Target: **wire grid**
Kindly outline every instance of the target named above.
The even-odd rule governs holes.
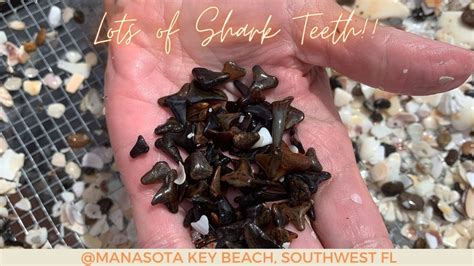
[[[24,70],[28,67],[38,68],[40,77],[52,72],[64,80],[71,75],[56,67],[57,61],[63,57],[67,51],[76,50],[84,55],[88,52],[95,52],[98,56],[98,65],[92,69],[90,77],[83,83],[84,88],[73,94],[68,94],[62,85],[58,90],[51,90],[43,85],[41,92],[38,96],[30,96],[22,90],[12,92],[15,105],[5,110],[11,122],[4,124],[0,123],[0,134],[4,136],[10,148],[19,153],[25,153],[25,164],[21,172],[20,186],[15,193],[7,197],[9,213],[13,213],[16,218],[11,225],[15,236],[22,241],[27,231],[38,227],[45,227],[48,231],[48,241],[51,246],[58,244],[67,245],[71,247],[80,248],[84,247],[79,235],[66,229],[62,237],[59,219],[50,216],[52,206],[61,199],[60,194],[65,191],[71,191],[71,187],[75,181],[65,174],[63,169],[55,169],[50,162],[52,155],[56,152],[69,148],[65,137],[76,132],[85,132],[91,137],[92,145],[99,145],[108,144],[108,138],[105,131],[105,119],[98,119],[88,112],[82,112],[79,107],[84,95],[92,88],[96,88],[103,96],[103,77],[107,52],[104,46],[93,46],[88,35],[81,25],[72,21],[55,29],[59,34],[58,42],[54,44],[47,42],[37,50],[26,64],[16,67],[15,73],[24,75]],[[65,1],[43,0],[38,1],[28,0],[22,0],[20,6],[14,8],[8,0],[11,10],[1,15],[0,30],[6,33],[8,40],[18,45],[25,41],[33,40],[41,25],[47,29],[51,30],[47,17],[51,6],[55,5],[62,9],[66,6]],[[52,103],[63,103],[66,107],[66,113],[60,119],[53,119],[46,114],[46,107]],[[87,150],[83,149],[69,149],[65,154],[68,161],[73,161],[80,165],[80,159]],[[28,198],[32,206],[31,211],[26,212],[14,209],[14,204],[22,198]],[[23,31],[13,31],[7,27],[7,22],[17,19],[23,21],[28,27]],[[5,72],[6,61],[1,58],[0,80],[4,80],[11,75]],[[89,15],[99,17],[100,8],[95,7],[87,11],[97,13]],[[101,1],[96,1],[95,5],[101,5]],[[121,186],[115,185],[117,191]]]

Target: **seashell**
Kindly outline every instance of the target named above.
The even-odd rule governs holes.
[[[65,169],[65,173],[69,175],[70,177],[74,179],[78,179],[81,175],[81,168],[75,163],[71,161],[70,161],[66,163]]]
[[[66,202],[64,203],[70,203],[74,201],[75,197],[75,196],[72,192],[66,191],[65,191],[60,194],[61,198]]]
[[[9,194],[11,194],[17,186],[18,186],[16,182],[10,182],[4,179],[0,179],[0,195]]]
[[[85,187],[85,182],[83,181],[78,181],[80,182],[75,182],[71,188],[76,197],[79,198],[81,197],[84,191]]]
[[[25,159],[25,155],[22,153],[17,153],[10,149],[7,149],[2,155],[0,158],[0,177],[6,180],[7,181],[13,181],[17,174],[19,170],[23,167]]]
[[[451,115],[457,113],[463,108],[465,104],[465,100],[466,96],[458,89],[456,89],[442,94],[442,96],[439,105],[437,106],[437,110],[441,113],[445,115]]]
[[[56,103],[48,105],[47,110],[47,112],[46,110],[48,116],[53,118],[58,119],[63,115],[66,109],[66,107],[61,103]]]
[[[435,249],[438,247],[439,243],[439,233],[435,232],[426,232],[425,234],[425,238],[427,242],[428,247],[431,249]]]
[[[456,244],[458,240],[461,236],[456,230],[454,227],[451,226],[443,232],[442,236],[443,244],[449,247],[454,248],[458,245]]]
[[[34,96],[39,95],[42,85],[41,81],[37,80],[25,80],[23,83],[23,88],[25,92],[32,96]]]
[[[368,137],[364,136],[366,137],[361,138],[361,140],[359,148],[359,155],[361,159],[361,160],[370,162],[371,164],[375,164],[383,160],[384,156],[384,148],[379,141],[372,137]],[[380,150],[382,150],[382,154],[383,154],[382,158],[380,160]]]
[[[30,67],[24,70],[24,73],[26,77],[31,79],[32,78],[37,77],[39,73],[38,69]]]
[[[6,35],[4,31],[0,31],[0,45],[1,45],[7,42],[7,40],[8,40]]]
[[[409,144],[409,148],[413,154],[416,158],[425,158],[434,156],[438,152],[430,146],[427,142],[423,141],[416,141],[418,142],[413,142]]]
[[[98,60],[97,55],[93,52],[88,52],[84,57],[85,62],[91,67],[96,66],[98,64]]]
[[[470,219],[474,219],[474,189],[472,188],[470,188],[465,194],[464,205],[466,214]]]
[[[99,170],[103,168],[104,167],[104,163],[101,157],[96,154],[91,152],[87,152],[83,157],[81,163],[82,167],[85,167],[97,169]]]
[[[392,135],[393,130],[389,128],[383,123],[380,123],[373,126],[370,131],[373,136],[379,139],[384,139],[382,138],[389,136],[391,133]]]
[[[416,114],[421,105],[417,103],[414,101],[409,101],[409,102],[405,104],[405,108],[408,113],[412,114]]]
[[[81,103],[80,107],[82,111],[86,111],[86,110],[90,111],[93,115],[98,116],[102,115],[103,113],[104,105],[98,91],[96,89],[92,89],[88,91],[88,92],[84,97]]]
[[[407,125],[418,121],[418,117],[412,114],[404,112],[402,112],[388,118],[387,121],[387,126],[391,128],[393,128],[402,127]]]
[[[11,20],[8,24],[8,27],[14,30],[21,31],[19,30],[24,30],[26,28],[26,24],[22,21],[16,20],[12,21]]]
[[[9,147],[7,142],[6,139],[2,136],[0,136],[0,155],[4,153]]]
[[[414,187],[415,190],[418,195],[421,195],[429,197],[430,196],[434,194],[434,186],[435,188],[434,180],[432,179],[428,179],[424,180],[415,184]]]
[[[61,9],[58,7],[53,5],[50,10],[48,14],[48,21],[51,26],[53,29],[57,27],[61,24],[62,15],[61,14]]]
[[[66,91],[71,94],[73,94],[82,87],[82,84],[85,79],[85,78],[83,75],[79,74],[75,73],[77,74],[73,74],[66,82]]]
[[[348,92],[342,89],[338,88],[336,88],[334,92],[334,102],[337,107],[341,107],[347,105],[352,101],[353,101],[353,96]]]
[[[31,210],[31,206],[32,208],[30,201],[26,198],[22,198],[22,199],[15,203],[15,208],[23,211],[27,211]]]
[[[421,104],[416,113],[416,115],[420,117],[421,118],[425,118],[431,115],[432,111],[432,107],[431,107],[427,104]]]
[[[87,217],[93,219],[99,219],[102,217],[102,213],[98,204],[89,203],[85,205],[84,209],[84,213],[86,216]]]
[[[415,241],[417,238],[417,231],[415,227],[410,223],[407,223],[402,227],[400,231],[401,235],[405,237],[410,240]]]
[[[59,88],[62,84],[62,80],[59,76],[55,75],[52,73],[48,73],[43,77],[43,81],[45,85],[51,89],[55,90]]]
[[[73,50],[66,52],[65,58],[71,63],[75,63],[79,62],[82,58],[82,55],[78,52],[74,50]]]
[[[378,205],[379,210],[383,217],[385,221],[389,222],[393,222],[396,221],[395,206],[394,202],[390,201],[386,201],[388,202],[383,202]]]
[[[461,109],[458,113],[454,114],[451,116],[453,128],[459,131],[463,131],[468,130],[474,127],[474,98],[469,97],[465,99],[465,105],[463,109]]]
[[[361,85],[361,89],[363,94],[365,98],[365,99],[369,99],[372,98],[373,94],[374,94],[376,89],[372,87],[368,86],[364,84],[359,84]]]
[[[442,12],[438,20],[438,24],[440,28],[436,34],[436,39],[445,42],[463,47],[469,49],[474,49],[474,38],[472,35],[472,29],[463,24],[460,18],[462,15],[462,11],[448,11]]]
[[[423,126],[419,123],[414,123],[407,126],[406,130],[408,135],[412,141],[420,141],[422,137],[425,130]]]
[[[388,112],[386,113],[392,116],[403,111],[403,109],[400,102],[400,98],[396,96],[392,96],[394,97],[390,97],[389,102],[390,100],[390,107],[384,111]]]
[[[438,209],[443,213],[443,216],[446,221],[454,223],[458,221],[461,218],[454,208],[450,207],[447,203],[441,200],[440,200],[437,205]]]
[[[61,168],[66,166],[66,158],[64,154],[59,152],[55,152],[57,153],[54,153],[51,160],[51,164],[56,167],[60,167]]]
[[[91,70],[89,65],[85,63],[73,63],[63,60],[59,60],[57,64],[58,68],[70,73],[71,74],[77,74],[81,76],[85,79],[89,78],[90,72]]]
[[[52,207],[50,212],[52,217],[59,217],[61,214],[62,205],[65,204],[61,201],[59,201],[55,203]]]
[[[20,89],[22,85],[22,79],[18,77],[8,77],[3,85],[4,88],[9,91],[16,91]]]
[[[89,234],[84,234],[86,235],[81,236],[82,241],[87,248],[98,249],[102,247],[103,243],[101,239],[97,237],[93,236]]]
[[[406,5],[398,0],[356,0],[355,5],[355,14],[359,16],[373,20],[377,19],[398,18],[404,19],[410,15],[410,11]]]
[[[8,90],[3,87],[0,87],[0,104],[1,104],[6,107],[12,107],[14,103],[13,101],[13,97],[11,95],[8,91]]]
[[[109,230],[109,226],[107,222],[107,217],[106,215],[102,215],[102,217],[95,222],[92,226],[89,231],[89,234],[93,236],[97,236]]]
[[[116,229],[122,230],[124,229],[123,214],[120,208],[119,208],[114,211],[110,213],[108,217],[111,222],[118,228]]]
[[[42,227],[41,228],[28,231],[28,232],[25,237],[25,242],[34,248],[38,248],[44,245],[47,240],[48,233],[46,228]]]
[[[417,102],[421,104],[426,104],[429,106],[434,107],[438,106],[442,96],[442,94],[432,94],[434,95],[422,96],[413,96],[413,99]]]
[[[73,18],[75,10],[73,8],[69,7],[65,7],[62,11],[62,19],[65,24],[67,23]]]

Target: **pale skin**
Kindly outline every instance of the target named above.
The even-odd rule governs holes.
[[[219,70],[225,61],[232,60],[250,70],[254,64],[259,64],[269,73],[279,78],[280,86],[266,94],[268,101],[278,100],[290,95],[295,97],[293,105],[305,112],[306,118],[299,126],[300,138],[305,147],[314,147],[324,168],[333,174],[333,178],[319,189],[314,198],[317,217],[313,230],[309,225],[291,244],[291,248],[392,248],[391,243],[381,217],[358,171],[347,131],[339,119],[326,73],[321,67],[329,66],[353,79],[387,91],[412,95],[423,95],[450,90],[463,83],[474,70],[474,52],[437,42],[428,40],[389,27],[379,27],[373,38],[350,38],[347,42],[334,45],[322,39],[306,40],[303,46],[299,45],[304,21],[293,22],[291,18],[310,12],[323,12],[324,16],[310,19],[309,24],[323,26],[345,11],[332,0],[299,1],[295,0],[249,1],[127,1],[110,1],[105,2],[109,21],[121,18],[124,13],[137,20],[136,25],[143,31],[135,37],[130,45],[109,44],[109,57],[106,74],[106,111],[108,127],[116,160],[131,201],[140,247],[153,248],[193,248],[189,231],[182,226],[184,210],[172,215],[164,206],[151,206],[150,201],[160,185],[142,186],[139,179],[156,161],[169,159],[153,147],[154,139],[153,129],[172,114],[155,103],[159,97],[173,93],[184,83],[189,81],[192,68],[199,66]],[[268,15],[273,15],[272,25],[281,29],[278,37],[268,40],[262,45],[257,41],[250,43],[241,39],[231,39],[222,43],[214,41],[207,47],[200,46],[202,40],[193,27],[199,12],[212,5],[217,5],[222,12],[216,22],[205,24],[218,30],[228,10],[233,9],[234,15],[228,26],[242,26],[246,24],[263,26]],[[177,10],[181,11],[177,27],[181,30],[172,36],[171,52],[168,56],[164,50],[164,40],[155,39],[156,28],[167,26]],[[151,147],[149,154],[131,160],[129,152],[139,135],[143,135]],[[449,81],[439,82],[442,76],[453,77]],[[354,25],[361,27],[365,20],[357,20]],[[252,75],[248,74],[244,82],[249,83]]]

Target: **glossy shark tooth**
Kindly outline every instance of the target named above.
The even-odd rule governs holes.
[[[161,150],[176,162],[183,162],[183,160],[178,149],[173,141],[169,135],[166,135],[161,138],[157,139],[155,142],[155,147]]]
[[[249,248],[281,248],[281,246],[276,243],[274,239],[273,239],[269,236],[259,227],[255,224],[253,223],[249,223],[245,225],[244,230],[244,236],[247,244]]]
[[[181,124],[185,124],[187,120],[187,107],[188,103],[186,98],[181,96],[173,96],[166,98],[165,102],[168,107],[170,108],[173,113],[175,117]]]
[[[225,73],[229,75],[229,79],[232,80],[236,80],[245,76],[246,74],[246,70],[238,65],[233,61],[228,61],[224,64],[223,68],[222,73]]]
[[[178,122],[175,117],[170,117],[165,123],[160,125],[155,128],[154,133],[157,135],[163,135],[167,133],[179,133],[183,131],[183,125]]]
[[[166,178],[164,183],[155,195],[152,200],[151,204],[153,205],[160,204],[164,204],[168,209],[172,213],[177,213],[179,205],[178,194],[178,185],[174,181],[177,176],[176,170],[171,170],[168,174]]]
[[[250,90],[262,90],[271,89],[277,87],[279,82],[277,78],[274,76],[268,74],[263,70],[261,66],[257,65],[256,65],[252,68],[253,76],[253,80],[254,80],[250,88]]]
[[[139,156],[148,152],[149,151],[149,147],[146,141],[142,135],[139,135],[135,144],[130,151],[130,157],[135,158]]]
[[[255,132],[240,132],[233,135],[233,143],[236,148],[241,149],[249,149],[253,147],[258,141],[260,137],[259,133]]]
[[[236,187],[249,187],[252,183],[254,179],[253,172],[253,171],[250,164],[248,160],[244,159],[241,159],[237,168],[233,171],[232,172],[225,175],[221,176],[221,180]]]
[[[272,112],[273,116],[272,125],[272,129],[273,147],[279,147],[282,140],[288,113],[288,109],[291,103],[295,99],[292,97],[288,97],[280,101],[276,101],[272,103]]]
[[[164,181],[166,177],[171,170],[167,162],[163,161],[158,161],[160,162],[155,163],[151,170],[146,173],[146,174],[142,176],[141,181],[142,184],[145,185],[156,183],[160,181]]]
[[[223,83],[229,80],[230,75],[226,73],[219,72],[215,72],[205,68],[199,67],[192,69],[192,73],[195,79],[203,90],[210,90],[218,85]]]

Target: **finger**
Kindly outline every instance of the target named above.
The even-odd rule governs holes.
[[[336,44],[332,43],[330,39],[324,40],[311,40],[307,38],[305,45],[301,46],[304,61],[314,64],[329,66],[341,73],[366,84],[393,92],[414,95],[427,95],[452,89],[463,83],[474,71],[474,52],[436,41],[426,39],[391,27],[377,26],[374,35],[370,35],[375,25],[369,21],[365,35],[353,36],[349,35],[346,42],[341,41]],[[329,1],[322,17],[316,17],[309,20],[308,25],[314,25],[334,27],[329,21],[338,19],[341,13],[343,18],[349,18],[350,14],[333,1]],[[365,19],[354,16],[347,29],[346,34],[352,27],[357,31],[364,29]],[[343,35],[345,23],[341,23],[337,29]],[[321,19],[325,20],[326,25],[321,25]],[[323,50],[326,55],[320,55]],[[300,31],[303,26],[299,23]],[[308,32],[312,27],[308,26]]]
[[[316,215],[315,229],[319,239],[325,248],[388,248],[392,247],[386,228],[361,176],[356,165],[351,143],[346,130],[338,118],[325,72],[320,68],[315,68],[310,74],[310,79],[314,82],[310,85],[311,93],[301,100],[302,105],[297,104],[301,101],[294,99],[295,107],[304,109],[307,116],[306,120],[298,126],[298,130],[300,137],[305,147],[314,147],[325,171],[332,173],[332,178],[321,186],[314,198]]]
[[[131,199],[140,247],[167,248],[177,247],[182,248],[191,248],[192,245],[189,232],[182,225],[184,216],[182,212],[178,215],[170,213],[166,208],[160,205],[152,207],[150,203],[154,194],[160,186],[145,186],[140,183],[140,177],[146,172],[158,161],[163,159],[157,150],[153,148],[154,137],[153,132],[154,127],[164,121],[165,117],[170,116],[162,109],[157,107],[156,101],[161,91],[149,89],[156,88],[156,80],[161,80],[152,69],[147,69],[154,64],[138,48],[131,46],[121,48],[120,55],[116,54],[112,46],[110,53],[106,76],[106,108],[107,122],[111,141],[115,154],[115,158],[125,186]],[[132,160],[128,152],[134,144],[138,135],[143,135],[150,147],[150,151],[145,155]],[[130,57],[135,57],[134,62],[142,62],[134,66],[133,70],[126,70]],[[161,85],[172,89],[175,85],[169,84],[163,79]],[[142,76],[132,71],[147,73]]]

